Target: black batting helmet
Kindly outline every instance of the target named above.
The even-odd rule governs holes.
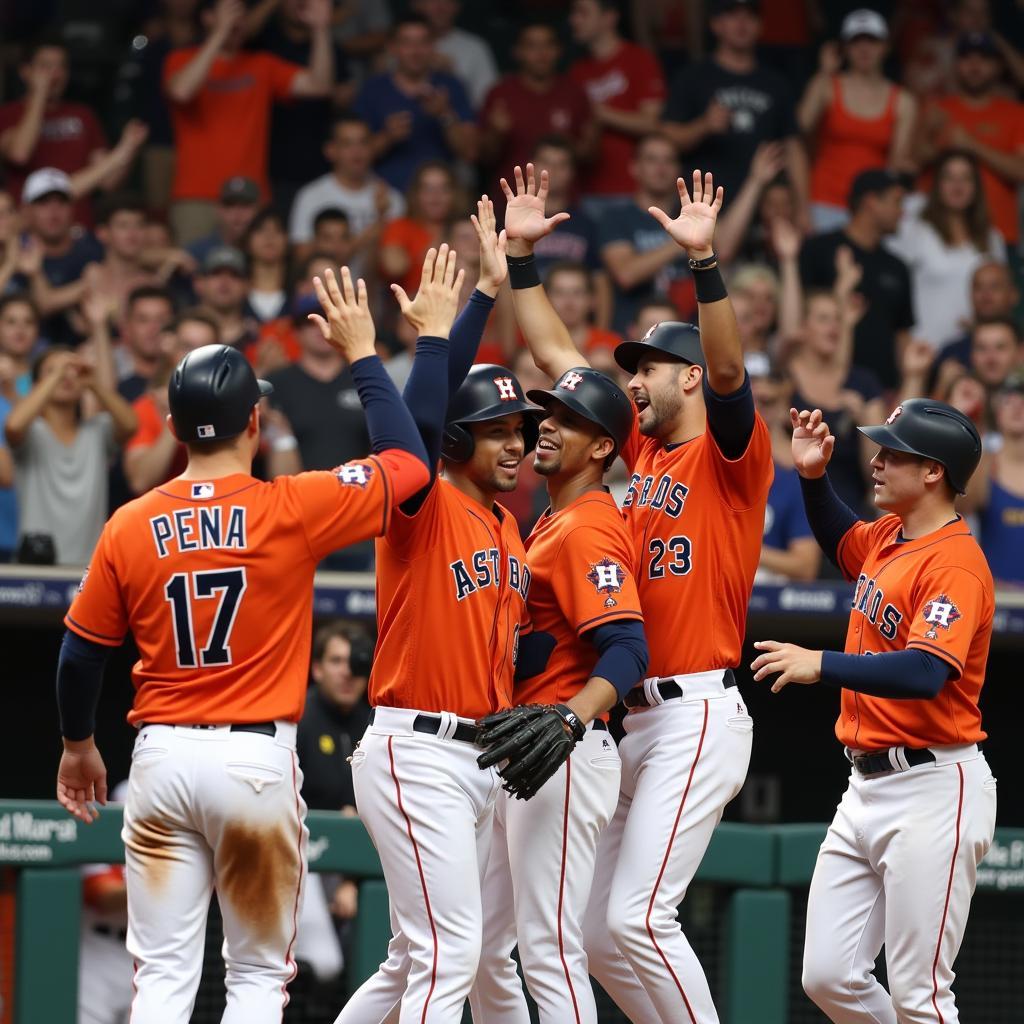
[[[176,435],[180,441],[191,443],[220,440],[236,436],[244,430],[252,410],[261,398],[273,392],[273,387],[268,381],[257,379],[252,368],[241,352],[227,345],[208,345],[196,349],[186,355],[178,364],[168,386],[169,407]]]
[[[465,428],[467,424],[487,421],[522,412],[525,453],[529,453],[535,446],[538,434],[537,419],[542,410],[527,401],[520,383],[510,369],[493,364],[481,364],[472,368],[461,386],[451,398],[447,409],[445,430],[442,446],[442,457],[451,462],[466,462],[473,456],[474,440],[472,432]]]
[[[613,439],[615,447],[609,462],[616,456],[629,436],[634,419],[633,404],[623,390],[607,375],[590,367],[583,366],[573,368],[564,373],[551,390],[531,390],[526,394],[529,400],[546,409],[552,401],[557,401],[599,427]]]
[[[881,447],[911,454],[939,462],[945,468],[947,479],[959,494],[965,493],[968,481],[980,462],[983,447],[980,434],[971,420],[957,409],[943,402],[922,398],[916,398],[902,402],[888,417],[883,425],[860,427],[860,431]]]
[[[614,354],[617,363],[630,373],[636,373],[640,359],[645,356],[667,355],[682,362],[693,364],[706,370],[706,360],[701,346],[699,329],[688,323],[664,320],[651,327],[640,341],[625,341],[616,347]]]

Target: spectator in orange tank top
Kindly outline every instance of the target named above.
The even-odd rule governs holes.
[[[414,294],[418,288],[423,260],[428,248],[439,245],[444,238],[459,206],[458,188],[451,168],[442,161],[429,160],[423,163],[415,171],[407,193],[407,215],[388,222],[383,229],[380,240],[379,266],[385,284],[399,283],[408,294]]]
[[[944,149],[953,148],[967,151],[978,161],[992,222],[1010,246],[1015,246],[1020,236],[1018,190],[1024,182],[1024,105],[999,94],[1003,60],[995,40],[986,33],[972,33],[959,37],[955,68],[957,91],[934,102],[920,120],[914,150],[919,166],[929,166]],[[927,190],[927,180],[920,185]]]
[[[862,9],[848,13],[841,27],[842,52],[831,42],[822,46],[819,71],[807,87],[796,112],[801,130],[808,136],[816,134],[816,153],[812,166],[810,186],[813,225],[817,232],[829,231],[843,226],[850,219],[846,200],[854,178],[863,170],[883,166],[899,172],[911,170],[910,145],[917,104],[909,93],[885,77],[882,67],[888,48],[889,32],[885,19],[874,10]],[[845,57],[846,71],[840,71],[840,61]]]

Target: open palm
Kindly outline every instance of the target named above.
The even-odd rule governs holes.
[[[710,254],[718,215],[723,203],[724,191],[721,186],[715,191],[711,172],[702,177],[701,170],[695,170],[693,176],[693,199],[689,193],[683,178],[676,179],[682,208],[674,220],[664,211],[657,207],[650,207],[649,211],[665,229],[676,243],[694,257]]]
[[[501,178],[501,186],[508,201],[505,216],[505,231],[509,240],[518,239],[532,244],[548,234],[560,223],[569,219],[569,213],[561,212],[551,217],[545,217],[545,203],[548,191],[548,179],[546,170],[541,172],[538,186],[533,163],[527,163],[525,180],[519,165],[514,168],[515,194],[506,179]]]

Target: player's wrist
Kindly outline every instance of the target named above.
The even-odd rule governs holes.
[[[73,740],[66,737],[62,737],[64,751],[67,753],[80,754],[88,752],[95,749],[95,737],[91,734],[89,737],[79,740]]]

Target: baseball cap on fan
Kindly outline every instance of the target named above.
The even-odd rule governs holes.
[[[220,203],[224,205],[240,204],[253,205],[259,203],[261,198],[260,186],[252,178],[237,175],[227,179],[223,184],[220,193]]]
[[[22,194],[22,203],[31,204],[51,194],[60,194],[70,199],[73,193],[70,177],[63,171],[52,167],[45,167],[32,172],[25,181]]]
[[[852,11],[844,18],[840,31],[840,37],[842,41],[846,42],[858,37],[868,37],[883,41],[889,40],[889,32],[886,20],[877,12],[871,9],[863,8]]]
[[[1000,52],[993,37],[989,33],[983,32],[972,32],[961,35],[958,39],[956,45],[956,54],[957,58],[977,53],[992,57],[1000,57]]]

